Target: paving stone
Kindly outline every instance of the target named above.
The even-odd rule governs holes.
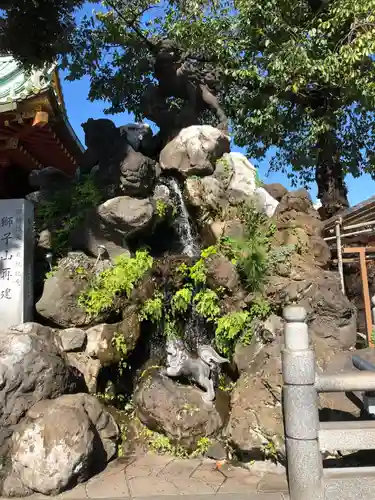
[[[220,487],[217,494],[232,494],[257,493],[257,489],[259,481],[259,477],[257,476],[249,475],[248,477],[241,480],[235,477],[226,479],[226,480]]]
[[[179,477],[174,477],[169,480],[176,486],[181,496],[182,495],[214,495],[217,489],[212,487],[204,481],[199,480],[195,478]]]
[[[252,476],[257,476],[259,480],[259,474],[253,474],[250,470],[237,466],[232,465],[228,463],[226,463],[219,467],[219,472],[220,470],[221,474],[228,478],[238,478],[238,480],[241,480],[242,478],[246,479],[249,475]]]
[[[27,497],[25,497],[29,500],[46,500],[51,498],[50,496],[46,496],[41,494],[35,493],[31,495]],[[0,500],[9,500],[9,498],[4,497],[0,497]],[[73,491],[74,490],[70,490],[68,491]],[[59,497],[54,497],[57,498]],[[68,493],[70,492],[66,492]],[[84,485],[83,486],[84,488]]]
[[[179,459],[175,459],[165,466],[159,474],[161,476],[190,477],[194,472],[197,469],[202,465],[202,461],[198,459],[185,460]]]
[[[66,500],[70,499],[74,500],[74,499],[78,500],[82,499],[87,498],[86,485],[86,484],[82,483],[84,484],[80,484],[75,487],[56,496],[55,498],[59,500]],[[43,497],[44,499],[49,498],[47,497]],[[39,500],[42,498],[42,497],[39,497]],[[30,498],[32,497],[27,497]]]
[[[125,473],[128,480],[139,477],[147,477],[152,475],[155,476],[161,472],[162,472],[165,467],[174,462],[173,457],[152,455],[146,455],[134,461],[129,465],[125,469]]]
[[[266,473],[262,478],[259,483],[258,487],[258,491],[263,492],[288,492],[288,485],[287,481],[286,476],[280,474],[276,474]]]
[[[156,468],[157,470],[151,466],[145,465],[140,465],[134,464],[127,468],[126,467],[125,474],[127,479],[129,480],[135,478],[140,478],[144,477],[145,478],[150,476],[154,473],[155,475],[163,469],[163,467],[158,467]]]
[[[147,497],[157,495],[161,496],[166,495],[179,495],[180,491],[175,485],[163,477],[158,477],[153,475],[148,477],[136,477],[128,480],[130,491],[131,497]]]
[[[131,465],[135,465],[136,464],[140,465],[157,466],[165,466],[176,459],[172,456],[168,455],[158,455],[151,453],[149,453],[144,455],[137,458],[136,459]]]
[[[86,490],[88,498],[93,498],[97,499],[102,498],[121,498],[130,496],[129,490],[124,472],[120,470],[120,472],[109,474],[103,474],[92,479],[86,484]]]
[[[215,500],[290,500],[287,495],[285,496],[281,493],[257,493],[246,491],[248,492],[236,494],[236,498],[234,499],[232,494],[217,494],[213,496],[205,494],[183,495],[185,500],[207,500],[211,498]],[[152,496],[153,500],[178,500],[182,496],[166,495],[162,496],[158,495],[159,496]],[[150,500],[150,495],[145,497],[137,497],[137,500]]]
[[[204,463],[192,473],[191,479],[194,479],[206,482],[216,492],[224,482],[226,477],[216,468],[214,462],[208,462]]]
[[[286,468],[279,463],[276,464],[270,461],[256,461],[252,463],[244,465],[244,468],[252,473],[254,473],[262,475],[266,473],[278,474],[286,476]]]
[[[120,458],[113,461],[108,464],[104,472],[105,473],[109,474],[116,473],[122,471],[123,471],[128,467],[132,465],[136,460],[136,457],[131,457],[127,458]]]

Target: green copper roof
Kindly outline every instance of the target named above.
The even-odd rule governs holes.
[[[0,104],[19,101],[36,94],[50,87],[53,74],[55,67],[53,66],[44,70],[38,70],[27,74],[11,56],[0,56]]]

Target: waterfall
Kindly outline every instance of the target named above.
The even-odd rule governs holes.
[[[173,226],[179,238],[182,248],[181,253],[190,257],[198,256],[200,252],[199,246],[190,221],[188,211],[184,201],[179,183],[175,178],[170,177],[164,181],[169,188],[171,193],[171,197],[176,206],[177,214],[173,222]]]
[[[203,317],[198,314],[195,309],[194,304],[192,309],[186,321],[184,331],[184,341],[187,346],[192,352],[196,352],[198,347],[202,345],[210,345],[212,341],[213,335],[212,329],[208,327],[206,322]]]

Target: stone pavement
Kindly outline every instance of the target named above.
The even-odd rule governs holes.
[[[208,495],[215,495],[218,500],[227,500],[235,494],[237,500],[284,500],[288,499],[286,479],[284,469],[256,464],[249,470],[224,464],[218,471],[215,461],[204,459],[194,459],[184,460],[171,457],[150,454],[137,458],[125,460],[120,459],[110,464],[104,472],[70,491],[64,493],[55,498],[61,500],[106,499],[135,498],[139,499],[153,497],[153,500],[169,500],[165,497],[184,495],[194,500],[200,500]],[[34,494],[30,499],[35,500],[45,498]]]

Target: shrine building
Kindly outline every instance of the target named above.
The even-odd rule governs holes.
[[[59,76],[56,67],[49,68],[43,71],[37,71],[27,74],[11,56],[0,56],[0,199],[25,197],[31,190],[28,181],[29,174],[32,170],[47,167],[54,167],[62,171],[69,176],[73,176],[83,155],[84,149],[68,121]]]

